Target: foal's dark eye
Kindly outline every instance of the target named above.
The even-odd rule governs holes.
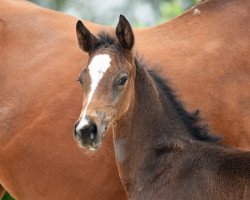
[[[82,86],[84,81],[82,80],[84,80],[83,75],[86,70],[85,68],[83,71],[81,71],[77,80],[79,83],[80,81],[80,83]]]
[[[83,83],[82,78],[80,77],[77,79],[78,83],[79,81],[82,86]]]
[[[118,81],[117,85],[122,86],[124,86],[126,83],[128,79],[128,78],[129,77],[125,76],[123,77]]]

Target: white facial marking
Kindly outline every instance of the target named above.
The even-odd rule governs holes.
[[[111,59],[109,55],[107,54],[101,54],[94,57],[93,58],[88,67],[90,76],[91,83],[90,87],[90,91],[88,97],[87,104],[83,112],[80,122],[76,128],[76,131],[78,131],[88,123],[86,116],[87,108],[89,105],[93,96],[94,92],[96,89],[98,85],[98,84],[110,66]]]

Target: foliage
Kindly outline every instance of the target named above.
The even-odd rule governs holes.
[[[159,6],[160,12],[161,13],[159,23],[162,23],[175,17],[179,15],[192,6],[198,3],[200,1],[198,0],[170,0],[168,1],[162,1]]]
[[[153,0],[155,1],[147,0],[106,0],[104,5],[101,0],[91,0],[93,1],[84,0],[30,0],[39,5],[62,11],[74,16],[100,24],[115,25],[117,21],[119,14],[124,14],[132,24],[133,26],[138,27],[153,26],[167,21],[179,15],[192,6],[196,4],[200,0]],[[100,5],[102,6],[95,6]]]
[[[29,0],[35,3],[44,7],[46,7],[57,10],[61,10],[63,9],[65,4],[67,0]]]
[[[2,199],[3,200],[14,200],[10,195],[10,194],[6,192]]]

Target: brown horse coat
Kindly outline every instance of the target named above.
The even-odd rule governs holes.
[[[75,18],[53,11],[41,8],[27,2],[20,1],[0,0],[0,7],[0,110],[0,183],[17,199],[92,199],[126,199],[125,194],[120,182],[115,164],[111,133],[102,150],[90,156],[76,148],[72,135],[73,131],[72,125],[78,117],[82,102],[80,95],[81,89],[76,81],[80,69],[87,63],[87,54],[83,55],[77,44],[75,34]],[[162,75],[168,74],[189,108],[194,109],[198,106],[202,111],[203,116],[207,119],[214,132],[220,132],[225,138],[225,143],[244,149],[250,149],[249,116],[249,61],[249,11],[249,1],[213,0],[198,5],[199,13],[193,9],[171,21],[157,27],[135,30],[137,48],[148,59],[154,63],[164,64],[168,68],[160,69]],[[86,22],[91,31],[96,32],[104,27]]]

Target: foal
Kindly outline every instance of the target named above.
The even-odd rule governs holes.
[[[85,51],[89,53],[89,62],[87,68],[80,73],[79,81],[81,82],[85,96],[84,106],[79,119],[75,125],[75,135],[81,146],[94,150],[100,147],[102,140],[107,128],[113,128],[115,150],[119,174],[129,199],[138,199],[142,200],[163,199],[175,200],[180,199],[186,200],[217,199],[249,199],[250,182],[250,154],[221,145],[215,138],[207,134],[205,129],[197,125],[197,115],[188,113],[174,95],[170,88],[155,72],[147,70],[133,52],[134,38],[132,29],[125,17],[121,16],[116,29],[116,38],[102,32],[97,38],[78,20],[76,27],[79,45]]]

